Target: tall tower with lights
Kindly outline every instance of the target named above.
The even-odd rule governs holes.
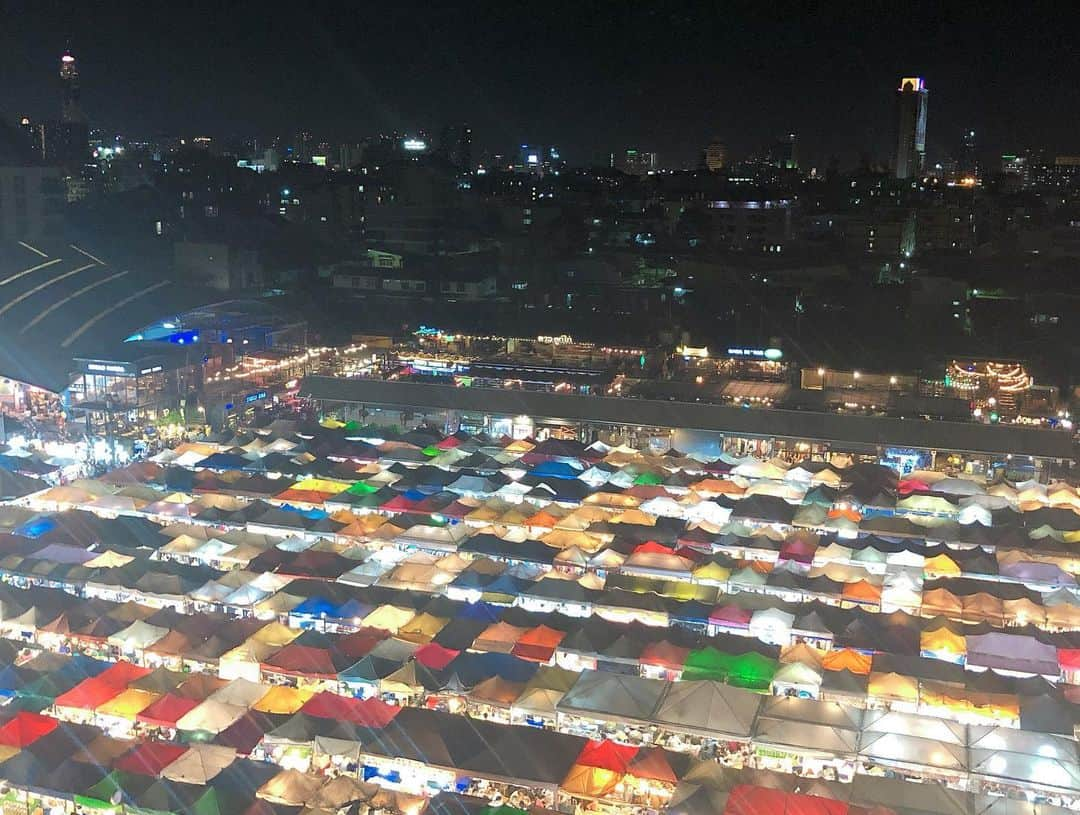
[[[78,67],[75,58],[70,51],[65,51],[60,60],[60,77],[62,84],[62,98],[61,121],[65,123],[85,123],[85,118],[80,105],[81,92]]]

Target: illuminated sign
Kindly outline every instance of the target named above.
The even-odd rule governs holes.
[[[163,371],[163,366],[159,365],[158,365],[140,370],[140,375],[142,375],[159,372]]]
[[[536,338],[538,343],[544,344],[561,345],[573,344],[573,339],[571,335],[563,334],[564,335],[553,336],[541,335]]]
[[[127,373],[126,367],[122,365],[98,363],[86,363],[86,370],[92,372],[117,373]]]
[[[783,356],[781,349],[773,348],[760,349],[756,348],[728,348],[727,353],[729,357],[734,357],[754,359],[763,359],[771,361],[775,361],[780,360]]]
[[[412,152],[419,152],[427,150],[427,145],[426,141],[420,139],[410,138],[411,139],[406,139],[401,143],[404,150]]]
[[[267,393],[264,389],[263,391],[254,392],[244,396],[244,404],[250,404],[267,398]]]
[[[402,362],[418,372],[423,372],[435,374],[451,374],[467,372],[469,368],[466,362],[418,357],[410,359],[403,359]]]
[[[684,357],[688,358],[692,357],[697,358],[708,358],[709,354],[708,347],[695,347],[684,345],[682,345],[677,348],[677,352]]]

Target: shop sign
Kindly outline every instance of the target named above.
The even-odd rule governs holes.
[[[777,361],[783,358],[783,352],[777,348],[728,348],[726,353],[731,357],[754,359],[763,359],[771,361]]]

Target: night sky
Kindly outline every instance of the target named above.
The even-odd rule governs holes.
[[[0,0],[0,113],[56,116],[58,111],[57,58],[68,42],[81,62],[84,108],[94,125],[132,134],[288,135],[302,128],[335,141],[394,129],[411,130],[463,119],[473,126],[477,148],[506,151],[521,142],[556,143],[572,163],[587,163],[625,146],[657,150],[664,165],[691,163],[706,141],[719,136],[737,156],[762,146],[787,129],[800,133],[803,166],[824,166],[832,155],[851,166],[864,153],[885,160],[890,150],[892,91],[900,74],[922,74],[930,88],[928,147],[932,160],[955,148],[963,128],[974,126],[987,150],[1015,150],[1030,146],[1080,154],[1080,49],[1075,49],[1075,13],[1020,4],[918,3],[796,4],[689,2],[532,3],[300,2],[53,2],[49,0]]]

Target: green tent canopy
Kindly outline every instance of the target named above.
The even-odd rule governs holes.
[[[731,672],[736,658],[732,655],[721,652],[711,645],[706,647],[690,651],[684,664],[682,676],[683,680],[712,680],[725,681]]]
[[[367,495],[377,492],[379,488],[364,481],[358,481],[344,491],[353,495]]]
[[[734,658],[728,678],[728,683],[733,686],[756,690],[763,690],[768,689],[778,668],[777,660],[766,657],[754,652],[749,652]]]
[[[118,770],[114,770],[84,792],[74,796],[75,803],[85,809],[113,809],[117,806],[111,802],[114,796],[119,791],[125,798],[129,807],[131,803],[132,790],[144,790],[154,779],[150,777],[140,777]]]

